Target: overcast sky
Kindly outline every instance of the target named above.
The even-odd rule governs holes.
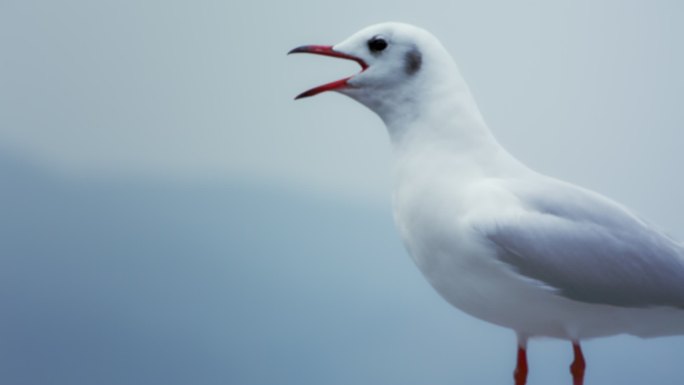
[[[411,22],[434,32],[456,59],[494,133],[512,153],[536,170],[594,189],[625,204],[676,237],[684,240],[684,179],[682,175],[684,132],[684,47],[684,5],[674,1],[398,1],[294,2],[178,1],[1,0],[0,15],[0,162],[30,164],[16,168],[20,174],[36,168],[50,176],[15,188],[17,198],[27,194],[21,188],[37,188],[56,193],[89,188],[82,184],[63,190],[54,186],[92,178],[113,187],[121,180],[172,181],[174,191],[199,183],[272,186],[272,201],[283,191],[332,202],[334,211],[310,221],[333,220],[354,208],[373,207],[382,226],[352,227],[365,234],[383,233],[377,237],[392,252],[403,253],[390,225],[391,153],[382,122],[368,110],[343,96],[331,93],[295,102],[292,98],[304,89],[357,72],[356,63],[312,56],[285,56],[289,49],[304,44],[334,44],[368,24],[385,21]],[[660,381],[682,382],[684,373],[663,357],[684,356],[684,339],[674,338],[649,342],[618,338],[595,346],[594,357],[614,357],[631,348],[650,352],[652,369],[659,369]],[[420,294],[435,299],[431,320],[451,315],[468,328],[454,330],[454,335],[480,336],[491,344],[506,333],[494,327],[485,326],[449,309],[428,289]],[[124,202],[132,222],[152,223],[139,231],[145,233],[160,223],[178,223],[184,234],[192,232],[180,213],[171,220]],[[420,368],[430,372],[435,384],[454,378],[446,358],[443,362],[433,360],[398,378],[420,378]],[[86,196],[104,206],[119,198],[101,191],[67,193],[75,213],[90,210],[78,198]],[[29,223],[59,223],[70,213],[32,210]],[[408,293],[424,286],[400,286],[414,270],[401,270],[391,286]],[[299,249],[283,243],[259,254],[271,257],[276,250],[296,256]],[[120,233],[135,235],[122,221],[121,230],[101,229],[112,243]],[[165,240],[148,236],[145,241],[156,256]],[[8,234],[25,234],[6,215],[0,224],[12,229]],[[265,226],[264,240],[279,239],[277,226]],[[619,356],[624,365],[639,367],[640,357]],[[137,198],[138,190],[125,190],[134,202],[153,202],[153,197]],[[439,341],[440,335],[406,335],[408,339]],[[216,248],[235,254],[231,238]],[[45,234],[54,243],[63,237],[46,227]],[[108,255],[102,255],[97,272],[105,274]],[[421,329],[425,320],[410,320],[404,326]],[[193,212],[193,202],[169,199]],[[188,245],[202,242],[203,236],[182,238]],[[357,250],[379,246],[364,238]],[[79,234],[84,223],[72,220],[73,234]],[[555,368],[565,373],[566,351]],[[402,254],[399,269],[413,269]],[[418,296],[407,302],[421,306],[427,301]],[[331,293],[345,293],[343,280]],[[330,349],[313,346],[311,356]],[[164,197],[165,184],[152,189]],[[610,379],[613,372],[607,371],[595,378]],[[351,272],[362,263],[348,261]],[[404,316],[382,318],[383,324]],[[348,229],[330,235],[349,236]],[[148,273],[164,281],[156,269]],[[169,289],[183,291],[176,281]],[[363,331],[365,323],[359,321],[356,330]],[[502,358],[513,352],[496,351]],[[443,355],[452,348],[441,345]],[[219,289],[241,290],[233,285]],[[34,206],[28,197],[24,206]],[[49,200],[50,194],[35,199]]]
[[[311,1],[269,3],[221,1],[119,1],[115,2],[7,0],[0,3],[0,144],[71,173],[142,173],[194,178],[205,176],[228,178],[235,175],[264,178],[382,202],[389,193],[390,148],[381,122],[369,111],[340,95],[329,94],[294,103],[292,97],[306,88],[358,71],[354,63],[325,58],[284,55],[292,47],[307,43],[334,44],[367,24],[390,20],[413,22],[434,32],[457,59],[493,131],[514,154],[538,170],[598,189],[667,221],[664,206],[652,199],[654,190],[671,205],[684,189],[672,172],[682,159],[678,149],[683,140],[681,98],[684,85],[683,6],[673,1],[636,2],[608,1],[508,2],[504,1],[436,2],[349,1],[334,5]]]

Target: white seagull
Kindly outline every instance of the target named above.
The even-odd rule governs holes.
[[[623,206],[599,194],[535,172],[508,153],[494,138],[449,53],[434,36],[425,30],[403,23],[384,23],[365,28],[335,46],[306,45],[294,49],[289,53],[311,53],[353,60],[360,64],[363,71],[353,76],[317,87],[298,95],[302,98],[333,90],[349,96],[377,113],[386,125],[396,157],[396,182],[393,199],[395,221],[408,251],[428,281],[450,304],[480,319],[515,330],[518,339],[517,364],[514,374],[515,385],[525,385],[528,371],[526,355],[527,340],[536,336],[570,340],[575,355],[570,369],[575,385],[583,384],[585,365],[580,340],[626,333],[642,337],[684,334],[684,245],[673,240]]]

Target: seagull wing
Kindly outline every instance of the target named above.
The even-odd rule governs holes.
[[[537,183],[511,182],[507,187],[518,199],[522,208],[511,214],[490,218],[476,227],[495,245],[498,258],[511,266],[520,274],[548,287],[555,288],[558,294],[577,301],[626,307],[672,306],[684,308],[684,247],[638,218],[623,207],[598,194],[552,179],[542,179]]]

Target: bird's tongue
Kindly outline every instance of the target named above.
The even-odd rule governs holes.
[[[363,60],[357,57],[337,51],[333,50],[332,46],[314,45],[299,46],[287,53],[289,54],[296,53],[308,53],[341,58],[355,61],[360,64],[362,68],[362,72],[366,70],[368,66]],[[295,99],[298,99],[313,96],[323,92],[339,89],[346,87],[348,81],[351,77],[342,79],[319,86],[308,90],[298,95]]]

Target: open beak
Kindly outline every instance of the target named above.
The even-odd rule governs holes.
[[[312,45],[306,45],[295,48],[288,52],[288,54],[299,53],[308,53],[334,57],[356,61],[362,68],[362,72],[368,68],[368,65],[360,58],[333,50],[332,46]],[[298,95],[295,99],[299,99],[316,95],[323,92],[345,88],[350,77],[345,78],[319,86],[306,91]]]

